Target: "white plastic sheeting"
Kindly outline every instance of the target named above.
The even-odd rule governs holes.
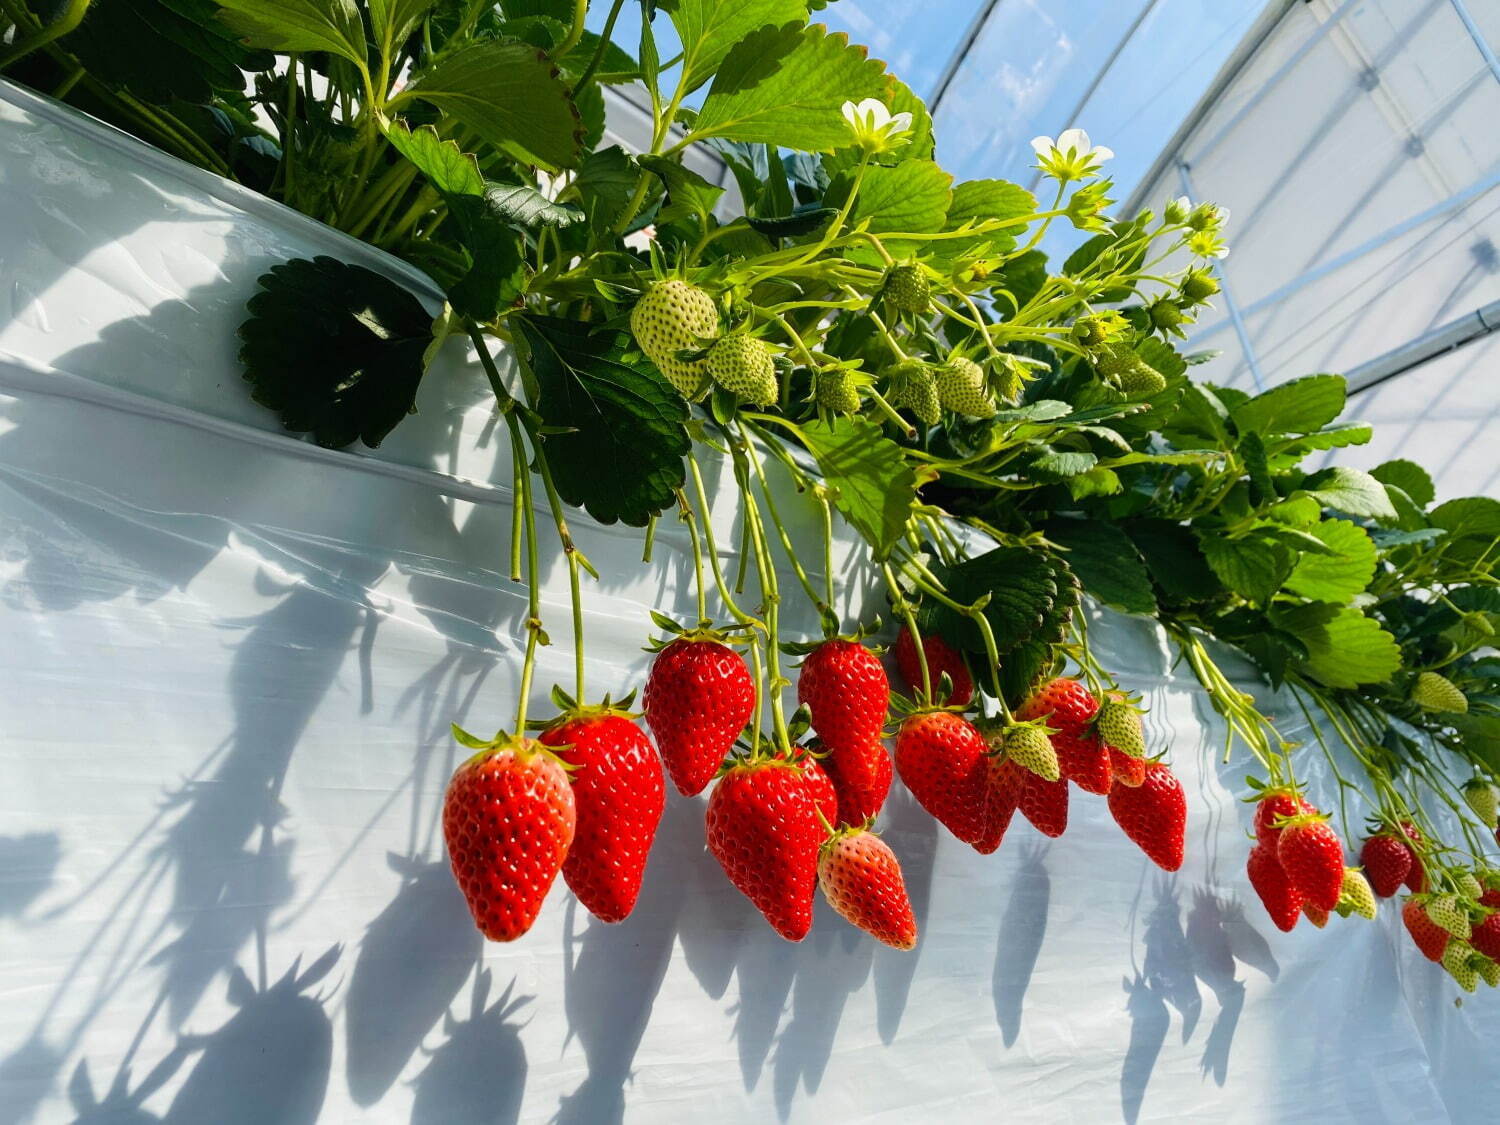
[[[560,887],[529,936],[511,946],[482,945],[447,874],[436,822],[442,788],[456,757],[447,722],[484,730],[507,721],[515,688],[522,595],[503,575],[509,520],[506,466],[478,375],[456,350],[423,386],[420,409],[377,455],[327,454],[285,435],[247,398],[233,358],[233,332],[257,273],[286,256],[333,252],[430,289],[395,263],[21,93],[0,87],[0,254],[9,302],[0,332],[0,1107],[1,1120],[174,1123],[624,1121],[1295,1120],[1482,1121],[1500,1095],[1494,1052],[1500,1009],[1492,996],[1455,1005],[1456,989],[1409,948],[1389,907],[1379,921],[1277,934],[1245,884],[1244,768],[1219,764],[1222,731],[1151,627],[1104,617],[1091,630],[1103,660],[1148,697],[1152,745],[1170,746],[1191,798],[1187,864],[1175,877],[1159,873],[1121,836],[1098,799],[1076,797],[1069,834],[1050,843],[1019,822],[996,857],[979,857],[946,836],[897,787],[885,817],[886,837],[903,859],[923,936],[911,955],[876,947],[821,907],[812,937],[795,947],[775,937],[702,850],[702,802],[671,798],[636,915],[615,928],[590,921]],[[576,533],[605,578],[587,591],[591,690],[620,692],[641,682],[647,610],[691,611],[683,535],[664,522],[653,566],[638,563],[639,534],[582,523]],[[565,569],[548,558],[545,614],[564,635]],[[537,684],[568,676],[569,653],[546,649]]]

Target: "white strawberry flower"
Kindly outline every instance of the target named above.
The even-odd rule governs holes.
[[[911,129],[913,117],[910,112],[891,113],[885,104],[874,98],[867,98],[857,103],[848,100],[843,104],[841,112],[849,127],[854,145],[870,153],[886,151],[894,146],[894,142]]]
[[[1063,183],[1098,175],[1103,162],[1114,157],[1113,151],[1105,146],[1092,144],[1087,133],[1083,129],[1071,128],[1064,131],[1055,139],[1043,135],[1032,139],[1031,145],[1038,158],[1037,169]]]

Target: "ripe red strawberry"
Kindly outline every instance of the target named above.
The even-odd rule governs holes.
[[[443,827],[452,869],[479,929],[491,941],[511,941],[523,935],[534,922],[574,839],[576,816],[574,795],[565,770],[535,739],[502,735],[488,745],[454,728],[460,742],[480,749],[456,769],[444,794]]]
[[[1409,821],[1402,821],[1400,826],[1409,843],[1408,848],[1411,859],[1411,867],[1404,884],[1414,893],[1424,893],[1428,887],[1424,869],[1418,850],[1410,844],[1421,845],[1424,839],[1419,829]]]
[[[1111,763],[1113,783],[1132,788],[1140,786],[1145,780],[1147,773],[1147,761],[1143,758],[1132,757],[1110,746],[1109,751]]]
[[[813,730],[831,751],[861,751],[880,740],[887,713],[890,689],[883,665],[869,649],[853,640],[833,639],[819,644],[802,663],[797,687],[798,701],[809,708]]]
[[[1284,825],[1277,843],[1277,855],[1286,874],[1307,902],[1324,911],[1333,910],[1337,905],[1343,882],[1344,864],[1343,846],[1336,833],[1320,813],[1299,814]]]
[[[1081,682],[1067,678],[1056,678],[1044,684],[1016,710],[1016,718],[1025,721],[1044,719],[1056,732],[1050,736],[1057,753],[1062,774],[1087,792],[1106,795],[1112,786],[1112,767],[1109,752],[1098,736],[1092,721],[1099,708],[1099,701]]]
[[[1368,838],[1362,846],[1360,860],[1372,889],[1382,898],[1389,898],[1398,891],[1410,872],[1412,858],[1410,850],[1404,842],[1392,836],[1383,834]]]
[[[804,782],[807,786],[815,808],[831,828],[837,826],[839,813],[839,799],[836,785],[826,767],[826,761],[821,761],[810,755],[802,755],[797,760]]]
[[[993,753],[987,760],[988,785],[984,834],[973,845],[980,854],[991,854],[998,849],[1018,808],[1025,777],[1030,772],[1012,760]]]
[[[921,805],[961,841],[971,844],[984,838],[988,783],[987,748],[979,731],[967,719],[949,711],[917,712],[903,721],[896,740],[895,765],[899,776]]]
[[[832,825],[860,826],[878,814],[887,797],[894,771],[890,755],[882,743],[875,741],[861,748],[832,750],[822,763],[837,795],[837,818],[829,820]]]
[[[813,793],[800,766],[784,761],[762,759],[733,766],[718,780],[710,796],[706,817],[708,846],[733,884],[746,895],[780,935],[790,941],[801,941],[811,928],[813,899],[816,887],[819,846],[827,834],[816,814]]]
[[[666,645],[655,657],[643,696],[645,715],[673,783],[684,796],[695,796],[712,780],[754,710],[755,689],[743,658],[730,647],[710,639],[681,637]]]
[[[923,650],[926,658],[932,694],[937,697],[942,674],[948,673],[953,690],[947,700],[934,700],[938,703],[953,706],[965,706],[972,701],[974,691],[972,679],[961,654],[940,637],[933,634],[925,634],[923,638]],[[902,628],[895,639],[894,654],[900,674],[912,691],[919,692],[922,686],[921,664],[909,629]]]
[[[1032,826],[1045,835],[1054,838],[1062,835],[1066,830],[1068,819],[1069,788],[1067,777],[1061,777],[1056,781],[1048,781],[1029,771],[1024,771],[1019,800],[1019,810]]]
[[[1278,817],[1290,817],[1315,811],[1313,807],[1301,798],[1293,789],[1283,787],[1265,790],[1257,805],[1253,821],[1257,842],[1272,847],[1276,846],[1282,830],[1275,824]]]
[[[1285,933],[1294,928],[1302,912],[1303,896],[1291,883],[1281,865],[1274,845],[1258,844],[1251,849],[1247,859],[1247,874],[1253,887],[1274,924]]]
[[[897,857],[877,835],[864,829],[853,829],[840,832],[828,838],[821,847],[818,864],[818,883],[831,906],[848,921],[888,945],[903,950],[913,949],[917,940],[917,928]]]
[[[1155,864],[1167,871],[1177,871],[1183,862],[1187,806],[1185,794],[1179,781],[1163,762],[1147,762],[1145,779],[1139,787],[1116,785],[1109,791],[1108,806],[1112,816],[1131,840],[1137,844]]]
[[[1480,905],[1492,908],[1500,908],[1500,889],[1491,888],[1484,891],[1478,900]]]
[[[659,757],[642,731],[619,712],[583,711],[563,718],[540,734],[539,742],[552,748],[559,759],[573,768],[570,775],[576,809],[576,832],[562,869],[565,880],[584,907],[604,922],[617,922],[629,916],[636,902],[648,856],[665,805],[665,787]]]
[[[1424,956],[1435,962],[1441,961],[1451,936],[1431,920],[1421,905],[1414,900],[1408,899],[1404,904],[1402,910],[1403,921],[1412,939]]]
[[[1470,943],[1476,950],[1493,959],[1500,960],[1500,912],[1491,915],[1473,927],[1470,938]]]

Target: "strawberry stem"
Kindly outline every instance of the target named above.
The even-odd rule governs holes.
[[[882,569],[891,597],[893,610],[902,620],[911,638],[920,669],[921,689],[921,701],[924,705],[931,702],[931,677],[924,645],[910,602],[906,598],[889,564],[881,563]]]
[[[825,619],[830,605],[821,598],[797,556],[788,533],[779,515],[761,460],[756,452],[744,425],[737,420],[735,424],[740,437],[740,443],[755,474],[764,497],[771,522],[776,529],[783,552],[806,595],[821,619]],[[762,432],[763,440],[775,440]]]
[[[729,442],[736,478],[744,503],[745,525],[753,552],[762,592],[766,625],[767,683],[777,748],[790,753],[790,743],[781,695],[784,684],[780,673],[779,622],[779,586],[761,513],[750,483],[747,450],[749,444],[741,432],[739,440]]]
[[[717,591],[725,607],[738,623],[762,627],[760,622],[742,610],[731,595],[722,572],[705,489],[700,469],[694,456],[689,451],[686,460],[693,481],[698,510],[699,520],[707,544],[710,563]]]
[[[706,596],[702,552],[699,532],[697,528],[696,517],[684,493],[680,488],[677,492],[680,519],[688,526],[693,556],[698,623],[700,628],[705,627],[710,623],[706,609]]]

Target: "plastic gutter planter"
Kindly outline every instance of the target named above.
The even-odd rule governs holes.
[[[1193,796],[1185,869],[1165,879],[1122,837],[1100,800],[1075,796],[1068,837],[1051,844],[1018,822],[998,856],[983,859],[939,832],[897,786],[884,821],[906,868],[923,936],[915,955],[878,948],[821,907],[812,937],[791,947],[771,933],[702,849],[702,803],[671,798],[637,913],[615,928],[588,919],[559,885],[534,931],[516,945],[483,947],[447,874],[435,819],[456,751],[446,724],[492,730],[512,709],[524,598],[504,574],[510,521],[509,454],[474,357],[454,340],[422,384],[417,411],[379,450],[328,452],[288,434],[246,394],[233,335],[258,274],[287,257],[329,254],[388,274],[437,309],[431,282],[392,258],[22,90],[0,86],[0,732],[0,1120],[54,1121],[126,1115],[177,1122],[929,1120],[1288,1120],[1316,1105],[1332,1119],[1478,1120],[1500,1094],[1494,1005],[1448,1006],[1431,967],[1394,939],[1395,912],[1328,942],[1307,931],[1281,936],[1252,908],[1240,865],[1247,811],[1216,764],[1224,733],[1147,624],[1105,616],[1091,627],[1102,659],[1147,692],[1153,744],[1174,743],[1176,767]],[[651,567],[639,563],[639,537],[575,516],[575,533],[603,576],[585,591],[592,686],[618,693],[642,681],[645,611],[692,612],[685,534],[664,518]],[[545,560],[544,613],[566,620],[566,572],[557,556]],[[571,665],[561,648],[543,651],[537,697]],[[816,628],[808,610],[789,598],[788,635]],[[732,503],[715,506],[723,545],[734,543]],[[869,590],[855,593],[866,617],[882,608]]]

